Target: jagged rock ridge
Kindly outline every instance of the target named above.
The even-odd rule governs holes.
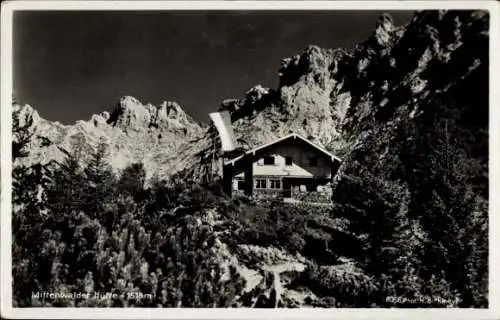
[[[89,121],[78,121],[73,125],[64,125],[57,122],[48,121],[40,117],[37,111],[28,105],[13,105],[14,117],[18,117],[20,126],[31,123],[30,131],[34,133],[29,146],[29,155],[24,158],[17,159],[16,164],[23,165],[29,165],[35,163],[45,164],[53,160],[60,162],[66,155],[78,148],[83,150],[82,155],[89,155],[101,140],[108,144],[110,162],[115,169],[122,169],[130,163],[140,162],[144,164],[149,176],[158,173],[162,178],[172,174],[169,170],[179,165],[179,170],[191,164],[177,161],[177,152],[189,148],[189,143],[203,135],[204,128],[193,120],[177,103],[165,101],[157,107],[151,104],[144,105],[133,97],[124,96],[117,104],[112,113],[104,112],[97,115],[93,115]],[[165,162],[170,165],[164,167]]]
[[[488,17],[485,12],[425,11],[416,14],[407,26],[395,26],[390,16],[384,14],[378,21],[372,34],[352,50],[338,49],[325,49],[312,45],[308,46],[303,53],[282,60],[279,70],[279,86],[275,89],[257,85],[249,90],[243,99],[227,99],[222,102],[222,108],[230,111],[237,140],[242,148],[251,148],[271,141],[292,132],[299,133],[343,157],[361,143],[374,119],[382,122],[391,118],[395,110],[405,107],[406,116],[417,117],[423,111],[419,109],[419,101],[432,100],[436,93],[451,92],[453,82],[474,81],[474,71],[487,68],[487,50],[478,49],[487,45]],[[160,106],[144,105],[132,97],[123,97],[112,112],[93,116],[90,121],[79,121],[71,127],[42,120],[35,112],[23,110],[23,114],[33,114],[40,137],[44,137],[44,145],[35,142],[32,146],[33,156],[24,162],[31,163],[61,158],[63,154],[57,150],[77,145],[95,145],[100,137],[106,137],[111,145],[112,163],[117,169],[133,161],[143,161],[149,172],[160,171],[168,175],[176,173],[197,180],[205,178],[211,174],[213,143],[208,131],[197,124],[175,102],[163,102]]]
[[[444,101],[451,106],[455,104],[475,106],[483,111],[488,105],[488,49],[488,15],[484,12],[429,11],[417,13],[407,26],[395,27],[390,17],[385,15],[380,18],[371,36],[350,51],[339,49],[325,49],[309,45],[303,53],[283,60],[279,71],[280,85],[275,89],[258,86],[250,89],[243,99],[228,99],[223,101],[222,108],[230,110],[236,135],[241,146],[248,148],[273,140],[293,131],[312,139],[334,152],[347,158],[356,150],[374,147],[372,141],[378,139],[379,162],[384,163],[384,155],[394,151],[389,147],[395,127],[400,121],[419,122],[432,107],[435,101]],[[109,140],[112,152],[111,161],[115,167],[123,167],[123,160],[145,162],[148,172],[162,171],[167,175],[180,172],[184,176],[199,179],[207,175],[212,150],[210,138],[205,136],[208,129],[195,124],[175,103],[164,103],[158,108],[150,105],[144,106],[131,97],[124,97],[113,112],[94,116],[89,122],[79,122],[71,127],[42,120],[31,107],[15,107],[22,119],[32,117],[37,135],[31,146],[32,155],[25,161],[42,162],[65,156],[59,149],[80,146],[93,147],[102,136]],[[262,280],[257,269],[262,270],[267,266],[249,267],[236,260],[254,288]],[[278,266],[285,264],[291,266],[302,263],[302,259],[295,257],[280,258]],[[263,248],[245,247],[245,256],[256,255]],[[218,255],[228,260],[236,259],[222,247]],[[475,121],[473,108],[469,107],[465,116]],[[477,125],[484,125],[484,119],[477,119]],[[274,250],[273,255],[280,256],[281,252]]]
[[[345,153],[347,137],[358,138],[366,126],[377,113],[377,120],[384,121],[391,117],[391,111],[403,106],[412,106],[411,116],[419,116],[418,104],[425,99],[431,99],[436,93],[448,91],[453,84],[473,77],[474,70],[488,68],[487,46],[488,20],[487,13],[467,11],[424,11],[416,14],[407,26],[394,26],[390,15],[384,15],[378,20],[374,33],[350,51],[342,49],[325,49],[309,45],[303,53],[283,60],[279,73],[280,84],[277,89],[264,88],[260,85],[250,89],[244,99],[229,99],[224,101],[223,108],[231,112],[237,137],[244,146],[252,147],[271,140],[293,131],[310,137],[334,152]]]

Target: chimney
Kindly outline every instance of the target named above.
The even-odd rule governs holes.
[[[228,111],[222,111],[220,112],[210,113],[210,117],[214,125],[217,130],[221,143],[221,151],[224,153],[229,151],[233,151],[236,147],[237,143],[233,132],[230,114]]]

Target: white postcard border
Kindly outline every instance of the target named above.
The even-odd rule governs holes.
[[[103,319],[121,318],[126,319],[164,319],[168,318],[183,319],[201,318],[206,319],[252,319],[259,318],[292,319],[312,318],[323,319],[362,319],[383,317],[391,319],[408,318],[420,319],[439,318],[468,319],[472,318],[487,319],[500,319],[500,298],[499,220],[500,198],[494,196],[500,189],[500,169],[498,163],[500,140],[500,81],[498,75],[500,71],[500,54],[499,3],[494,1],[246,1],[43,1],[21,1],[3,1],[1,11],[1,100],[0,117],[1,141],[1,203],[0,225],[1,265],[0,273],[1,277],[0,308],[1,316],[6,318],[57,319],[69,318],[82,319],[90,318]],[[14,10],[423,10],[426,9],[481,9],[490,11],[490,113],[489,132],[490,142],[489,184],[490,188],[489,233],[489,309],[354,309],[307,308],[294,309],[226,309],[112,308],[12,308],[11,241],[11,133],[12,73],[12,42],[13,14]]]

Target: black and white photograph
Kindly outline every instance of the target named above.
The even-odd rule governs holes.
[[[397,311],[467,309],[492,310],[494,299],[491,230],[492,100],[492,25],[498,22],[498,3],[477,1],[464,8],[375,5],[343,8],[327,1],[317,7],[294,3],[277,7],[231,1],[200,9],[186,1],[154,10],[132,1],[112,9],[75,2],[75,9],[43,7],[10,10],[9,30],[2,38],[2,90],[2,315],[27,312],[34,318],[65,310],[99,310],[152,317],[144,308],[159,310],[189,310],[201,318],[206,309],[273,312],[297,310],[304,317],[316,310],[333,317],[337,309]]]

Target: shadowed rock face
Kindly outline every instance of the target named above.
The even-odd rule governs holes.
[[[488,71],[488,15],[484,12],[458,11],[424,11],[416,14],[407,26],[395,26],[390,16],[384,15],[379,18],[371,35],[352,50],[338,49],[324,49],[310,44],[302,53],[282,60],[279,70],[279,87],[268,88],[258,85],[248,90],[243,98],[223,100],[221,109],[230,111],[235,134],[241,148],[251,148],[274,140],[292,132],[314,139],[314,142],[341,156],[347,155],[360,144],[372,129],[405,119],[418,119],[433,99],[444,99],[446,103],[473,104],[478,108],[488,108],[488,83],[485,75]],[[177,173],[199,180],[208,174],[213,144],[206,128],[199,125],[174,102],[164,102],[157,106],[141,103],[133,97],[124,96],[110,113],[105,112],[93,116],[90,121],[78,121],[75,125],[66,126],[44,120],[28,106],[15,106],[15,116],[33,117],[36,134],[31,146],[32,155],[19,161],[26,164],[64,157],[59,148],[71,149],[78,145],[92,150],[101,136],[109,141],[112,165],[120,169],[129,162],[142,161],[149,172],[158,172],[166,176]],[[46,138],[43,147],[36,137]],[[474,111],[467,112],[474,119]],[[485,121],[477,118],[478,125]]]
[[[279,87],[272,89],[258,85],[248,90],[242,98],[223,100],[221,109],[230,111],[235,133],[241,147],[250,148],[266,143],[292,132],[311,138],[348,162],[364,162],[365,168],[372,162],[381,171],[398,166],[387,155],[399,154],[393,145],[408,139],[408,135],[398,136],[396,129],[400,124],[416,123],[418,128],[424,128],[431,121],[438,103],[458,113],[456,125],[479,137],[486,144],[468,146],[467,155],[472,158],[487,157],[488,97],[488,15],[484,12],[455,12],[433,11],[418,13],[407,26],[394,26],[390,17],[385,15],[380,18],[370,36],[351,51],[308,46],[303,53],[283,60],[279,72]],[[33,134],[28,146],[29,156],[16,159],[15,165],[45,164],[62,160],[71,150],[82,149],[87,156],[103,138],[109,145],[109,159],[114,168],[120,169],[132,162],[143,162],[148,176],[157,173],[164,178],[176,175],[197,180],[207,176],[213,148],[209,129],[195,123],[176,102],[163,102],[158,106],[144,105],[133,97],[126,96],[119,101],[114,110],[95,115],[88,121],[80,121],[70,126],[45,120],[30,106],[14,105],[14,117]],[[230,265],[236,265],[238,273],[246,279],[245,292],[259,291],[272,308],[287,299],[297,306],[306,306],[316,299],[315,294],[300,281],[308,259],[303,256],[292,255],[278,248],[240,245],[231,253],[228,246],[217,239],[213,253],[228,271]],[[330,288],[337,278],[359,279],[367,276],[353,260],[339,258],[338,265],[321,266],[307,284],[320,288]],[[216,212],[204,215],[207,224],[216,225],[219,218]],[[331,228],[326,224],[318,224],[325,228]]]
[[[280,86],[275,89],[268,89],[256,99],[245,98],[237,101],[230,101],[236,134],[244,146],[252,147],[275,139],[293,131],[305,136],[315,137],[316,142],[335,152],[345,153],[369,128],[377,123],[383,125],[396,119],[395,115],[404,109],[404,117],[417,117],[424,111],[420,108],[430,100],[439,96],[446,96],[450,103],[463,103],[463,99],[487,99],[487,76],[483,76],[488,69],[488,16],[483,12],[459,11],[424,11],[416,14],[407,26],[394,26],[391,16],[383,15],[379,19],[372,34],[364,41],[350,51],[342,49],[323,49],[316,46],[308,46],[303,53],[283,60],[279,72]],[[476,98],[465,98],[466,91],[472,92]],[[481,103],[483,108],[487,108],[487,103]]]

